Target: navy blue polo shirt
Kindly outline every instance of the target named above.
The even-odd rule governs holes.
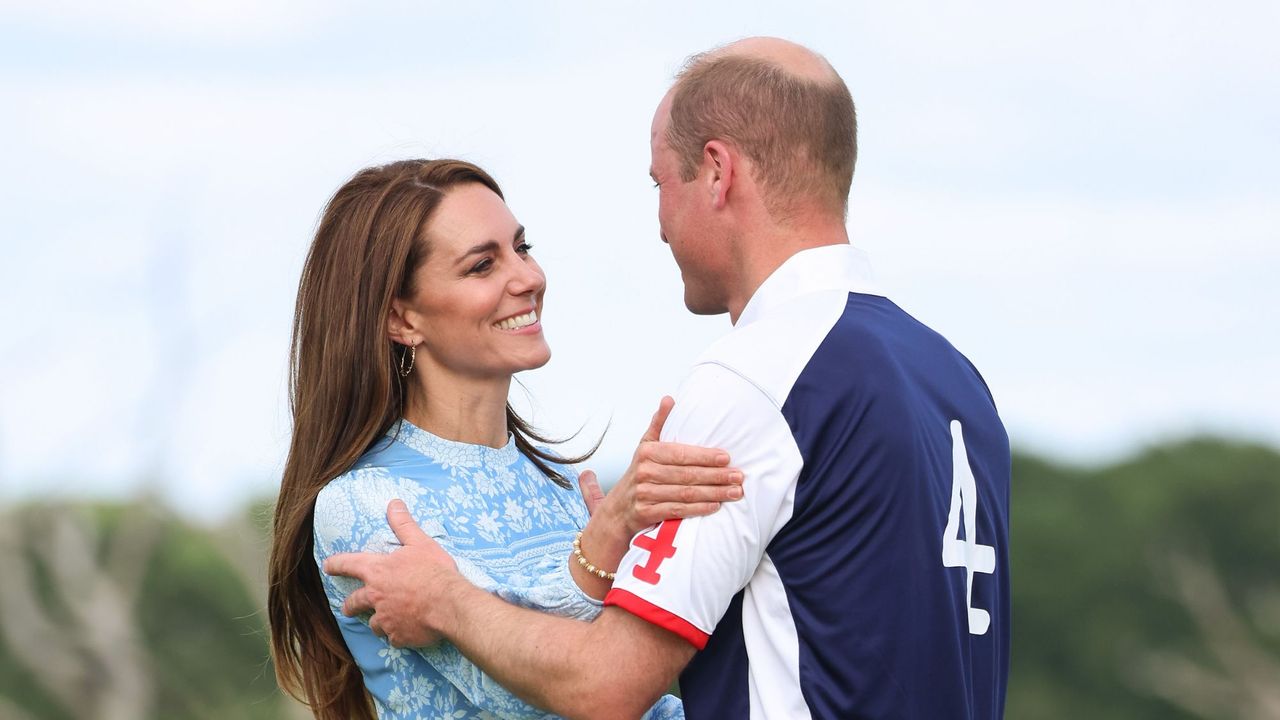
[[[726,449],[745,474],[745,498],[708,517],[668,521],[636,536],[605,601],[680,635],[700,650],[680,679],[689,718],[920,718],[1002,718],[1008,671],[1009,625],[1008,515],[1010,484],[1010,444],[991,395],[978,371],[946,340],[877,292],[864,254],[845,244],[801,251],[776,270],[754,294],[732,331],[709,349],[685,378],[661,439]]]

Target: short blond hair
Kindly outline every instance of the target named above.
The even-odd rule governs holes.
[[[692,56],[677,75],[666,139],[680,161],[680,174],[685,183],[695,178],[705,144],[712,139],[728,140],[750,159],[756,168],[755,180],[762,185],[766,207],[775,217],[788,215],[798,201],[810,200],[845,215],[856,158],[856,111],[847,86],[833,69],[831,80],[812,80],[798,77],[769,61],[745,55],[713,52]]]

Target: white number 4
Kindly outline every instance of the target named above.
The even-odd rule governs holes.
[[[980,636],[986,633],[990,624],[990,616],[987,610],[972,607],[973,578],[976,572],[991,574],[995,568],[995,552],[992,546],[977,544],[976,534],[978,504],[977,487],[968,458],[960,422],[954,419],[950,424],[953,446],[953,480],[952,495],[947,524],[942,538],[942,559],[944,567],[964,567],[966,571],[966,604],[968,615],[969,633]],[[964,519],[964,539],[959,538],[960,516],[963,509]]]

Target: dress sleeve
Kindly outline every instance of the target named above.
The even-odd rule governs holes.
[[[599,615],[603,607],[603,602],[588,595],[579,587],[573,578],[569,565],[571,546],[569,541],[557,543],[550,548],[527,586],[503,585],[492,588],[492,592],[509,603],[577,620],[590,621]]]

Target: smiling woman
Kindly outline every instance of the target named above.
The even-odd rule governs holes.
[[[511,695],[447,643],[416,649],[394,648],[379,634],[376,616],[355,619],[342,616],[341,605],[359,584],[319,572],[324,560],[335,553],[394,550],[397,542],[385,519],[389,502],[402,499],[421,528],[437,539],[473,583],[523,606],[589,621],[598,613],[611,576],[634,533],[666,518],[710,513],[741,494],[741,478],[721,451],[655,442],[671,403],[664,401],[629,468],[606,498],[587,471],[580,479],[582,497],[572,487],[580,457],[565,458],[538,444],[549,442],[515,414],[506,400],[514,373],[546,365],[551,356],[541,325],[546,278],[495,180],[475,165],[455,160],[411,160],[363,170],[337,191],[326,209],[301,276],[294,322],[290,389],[295,424],[275,514],[269,600],[272,648],[279,682],[321,718],[474,717],[542,718],[548,715]],[[667,696],[649,711],[650,718],[683,717],[680,701]]]
[[[415,348],[426,338],[433,339],[416,358],[435,388],[441,382],[470,384],[503,378],[520,371],[540,367],[550,359],[550,351],[537,320],[546,284],[545,276],[531,254],[523,226],[519,225],[501,197],[488,185],[475,182],[458,186],[445,195],[426,231],[426,243],[432,252],[413,275],[414,292],[407,298],[392,301],[391,333],[403,346]],[[500,445],[505,443],[506,430],[502,427],[500,437],[475,439]],[[414,406],[411,394],[410,418],[426,409]],[[493,386],[505,398],[505,388]],[[435,392],[426,401],[441,399]]]

